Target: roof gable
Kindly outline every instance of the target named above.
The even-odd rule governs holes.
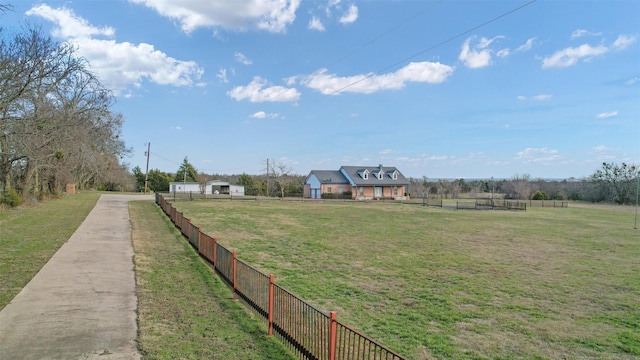
[[[396,185],[400,186],[409,184],[409,182],[396,167],[385,167],[380,165],[378,166],[342,166],[340,170],[353,186],[391,186]],[[371,174],[365,178],[362,174],[367,174]]]

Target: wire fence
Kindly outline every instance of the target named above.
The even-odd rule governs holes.
[[[211,264],[216,272],[233,290],[233,295],[265,323],[269,335],[273,335],[301,359],[318,360],[404,360],[405,358],[356,330],[338,321],[336,311],[326,312],[317,308],[275,283],[275,275],[263,273],[237,258],[237,252],[228,250],[218,243],[216,238],[202,232],[200,227],[195,225],[172,205],[162,194],[156,192],[156,202],[189,242],[207,262]]]

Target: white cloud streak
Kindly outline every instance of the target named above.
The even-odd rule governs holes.
[[[604,112],[597,115],[595,116],[599,119],[604,119],[617,116],[618,115],[618,111],[612,111],[610,112]]]
[[[637,40],[636,36],[624,35],[619,35],[610,47],[601,44],[594,46],[587,44],[583,44],[576,47],[570,47],[557,51],[552,55],[543,59],[542,64],[542,68],[558,68],[569,67],[575,65],[580,61],[589,61],[596,57],[607,53],[612,50],[624,50]]]
[[[226,94],[237,101],[248,100],[251,102],[286,102],[297,101],[300,97],[300,93],[294,88],[287,88],[280,86],[269,86],[268,82],[260,77],[254,77],[251,83],[246,86],[237,86]]]
[[[606,53],[609,51],[606,46],[600,45],[594,47],[588,44],[584,44],[577,47],[571,47],[558,51],[549,57],[544,58],[542,66],[544,68],[568,67],[574,65],[581,60],[588,60],[592,58]]]
[[[322,22],[318,17],[314,16],[313,16],[308,25],[308,29],[312,30],[321,31],[321,32],[326,30]]]
[[[493,51],[490,47],[492,43],[498,39],[504,38],[501,36],[497,36],[491,39],[482,37],[477,44],[473,45],[470,43],[475,42],[476,38],[475,36],[466,39],[462,46],[459,58],[468,68],[482,68],[491,65]],[[505,56],[509,53],[508,49],[498,50],[499,56]]]
[[[351,4],[348,9],[343,15],[340,19],[339,22],[343,24],[348,24],[352,23],[356,21],[358,17],[358,8],[353,4]]]
[[[548,164],[560,158],[557,150],[544,147],[545,148],[527,148],[522,151],[518,152],[516,159],[524,161],[526,163],[537,163]]]
[[[183,0],[128,0],[134,3],[141,4],[154,10],[161,15],[179,22],[184,33],[190,33],[198,28],[217,27],[234,30],[243,31],[250,29],[257,29],[277,33],[286,31],[287,27],[295,21],[297,10],[300,4],[300,0],[243,0],[221,1]]]
[[[142,81],[147,80],[162,85],[184,86],[203,85],[198,82],[204,71],[196,62],[178,60],[156,49],[151,44],[141,43],[136,45],[128,42],[118,42],[112,39],[99,39],[94,36],[114,37],[116,31],[109,27],[98,28],[92,25],[69,9],[65,8],[59,8],[55,9],[43,4],[32,8],[26,14],[32,16],[38,16],[55,24],[52,31],[53,35],[75,45],[79,55],[87,59],[90,65],[90,69],[98,75],[105,86],[117,92],[124,90],[129,84],[140,88]]]
[[[244,65],[250,65],[254,62],[253,61],[240,52],[236,52],[234,55],[236,61]]]
[[[533,96],[529,97],[523,96],[518,96],[518,100],[525,101],[536,101],[538,102],[551,100],[552,96],[553,95],[545,94],[540,94],[538,95]]]
[[[443,82],[453,73],[454,68],[440,63],[426,62],[413,62],[393,73],[379,75],[371,73],[352,76],[342,77],[332,74],[327,73],[327,69],[322,69],[311,75],[299,77],[300,84],[312,89],[316,90],[326,95],[336,95],[340,92],[362,93],[369,94],[384,90],[395,90],[403,88],[409,82],[421,82],[434,84]]]

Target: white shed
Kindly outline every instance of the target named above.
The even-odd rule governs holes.
[[[244,186],[240,185],[231,185],[227,182],[216,180],[208,181],[205,186],[205,194],[221,194],[235,196],[244,196]]]
[[[173,193],[203,193],[202,184],[194,182],[170,182],[169,191]]]

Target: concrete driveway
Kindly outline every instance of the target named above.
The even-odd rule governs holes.
[[[127,204],[129,200],[152,200],[153,195],[102,195],[94,208],[76,231],[17,296],[0,312],[0,359],[140,359],[136,343],[137,329],[136,317],[137,301],[135,283],[130,219]]]

